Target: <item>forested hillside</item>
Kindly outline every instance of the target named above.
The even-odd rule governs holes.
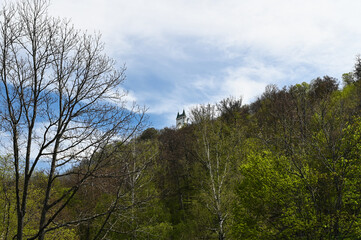
[[[106,144],[89,160],[84,159],[81,163],[63,172],[62,176],[53,180],[51,200],[68,201],[60,213],[55,215],[47,214],[54,217],[47,227],[45,237],[49,239],[358,239],[361,235],[361,158],[361,91],[360,58],[353,73],[344,74],[342,88],[336,79],[327,76],[280,89],[271,84],[256,101],[247,105],[242,105],[242,100],[230,97],[216,104],[201,105],[191,110],[191,123],[178,130],[170,128],[158,130],[150,127],[131,140]],[[12,239],[17,229],[12,155],[3,155],[1,159],[0,232],[2,239]],[[36,235],[43,199],[39,198],[46,189],[46,172],[36,171],[30,182],[28,206],[24,229],[24,236]],[[75,187],[79,188],[74,196],[62,195]]]

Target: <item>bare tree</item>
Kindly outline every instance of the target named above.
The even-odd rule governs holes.
[[[17,239],[23,239],[24,219],[27,212],[28,191],[34,172],[40,164],[48,163],[46,188],[41,199],[42,203],[38,231],[34,236],[26,236],[30,239],[43,239],[46,232],[68,225],[67,223],[57,224],[55,220],[87,179],[108,163],[101,160],[95,154],[101,152],[104,146],[113,141],[126,142],[142,123],[144,111],[136,106],[126,107],[125,94],[120,86],[125,79],[125,67],[115,69],[115,61],[103,54],[104,47],[99,36],[92,36],[77,30],[67,21],[47,16],[48,1],[44,0],[23,0],[15,4],[3,5],[0,15],[0,118],[2,122],[2,130],[8,133],[11,137],[5,140],[12,144],[9,150],[13,157],[16,187]],[[78,172],[78,181],[67,191],[57,198],[52,195],[54,181],[76,173],[66,170],[82,162],[86,162],[87,167]],[[78,219],[70,223],[78,223],[87,219]]]

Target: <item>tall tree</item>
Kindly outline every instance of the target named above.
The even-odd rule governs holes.
[[[192,182],[193,178],[192,173],[191,174],[194,164],[194,159],[191,153],[194,141],[192,127],[189,125],[179,130],[166,128],[161,131],[159,137],[159,154],[158,163],[161,168],[159,170],[156,177],[157,183],[161,196],[161,200],[168,209],[170,216],[170,222],[173,226],[171,239],[189,238],[191,230],[193,226],[190,222],[192,220],[192,216],[189,212],[192,198],[194,195],[195,188]]]
[[[207,209],[211,215],[211,220],[206,227],[217,234],[218,239],[225,239],[228,231],[227,222],[230,216],[230,207],[232,196],[232,188],[236,164],[235,163],[238,156],[238,145],[240,141],[239,129],[232,128],[217,118],[220,114],[215,105],[207,105],[192,109],[192,117],[193,121],[196,125],[195,127],[197,143],[195,144],[196,148],[195,152],[202,167],[201,169],[203,173],[199,173],[199,180],[201,192],[199,199]]]
[[[86,220],[79,219],[66,223],[55,223],[56,219],[86,180],[107,163],[99,161],[93,164],[94,154],[114,139],[124,142],[132,135],[142,121],[143,112],[135,106],[130,109],[125,107],[124,94],[120,86],[125,78],[125,68],[116,69],[113,60],[102,53],[104,48],[99,36],[91,36],[74,29],[68,21],[50,17],[47,12],[47,0],[24,0],[13,4],[4,5],[0,14],[0,81],[1,85],[0,100],[0,119],[4,120],[2,128],[10,135],[8,149],[14,160],[14,167],[17,217],[17,239],[22,239],[28,204],[28,196],[34,172],[40,163],[48,163],[47,179],[44,193],[40,198],[42,202],[37,232],[28,238],[44,239],[45,233],[58,228]],[[78,181],[59,197],[52,194],[55,181],[71,174],[78,174]],[[64,172],[68,167],[85,160],[88,167],[79,172]]]

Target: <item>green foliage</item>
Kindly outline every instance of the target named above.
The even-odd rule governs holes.
[[[243,177],[242,181],[237,185],[237,201],[235,202],[234,213],[235,223],[232,230],[234,238],[251,239],[269,239],[292,238],[301,235],[306,235],[311,221],[313,220],[309,215],[310,208],[306,190],[303,186],[301,179],[292,173],[287,158],[282,156],[278,157],[269,151],[261,149],[248,153],[246,163],[241,165],[240,170]]]
[[[236,199],[234,207],[234,223],[232,227],[232,233],[235,238],[252,239],[297,239],[354,239],[359,238],[360,207],[359,203],[360,169],[358,146],[360,140],[359,135],[360,119],[356,117],[359,113],[358,92],[357,86],[351,84],[346,86],[341,90],[337,90],[337,85],[334,79],[326,77],[316,79],[310,87],[306,84],[291,86],[289,90],[283,89],[269,88],[260,100],[255,115],[259,127],[253,141],[250,137],[246,142],[246,159],[240,166],[242,179],[236,188]]]
[[[16,234],[16,221],[15,196],[14,187],[14,180],[12,179],[12,175],[13,167],[11,163],[11,156],[0,156],[0,239],[9,239]]]
[[[0,226],[0,239],[12,239],[16,234],[17,225],[16,212],[16,203],[15,199],[16,197],[14,189],[15,182],[13,178],[13,159],[9,156],[0,157],[0,217],[1,221]],[[37,233],[37,224],[40,218],[40,214],[39,209],[42,202],[39,196],[42,196],[44,189],[44,184],[47,176],[41,172],[35,172],[32,183],[29,189],[27,214],[25,219],[24,230],[23,229],[24,236],[31,236]],[[50,232],[46,235],[46,239],[78,239],[77,233],[74,228],[62,228]],[[65,190],[58,182],[54,186],[54,194],[59,194]]]
[[[143,132],[139,138],[139,139],[143,141],[148,140],[155,139],[158,135],[158,131],[154,128],[149,128],[144,131]]]

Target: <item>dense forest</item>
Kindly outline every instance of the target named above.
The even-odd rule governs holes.
[[[114,91],[125,80],[125,68],[114,70],[114,62],[103,54],[103,47],[99,37],[80,33],[67,22],[49,17],[46,13],[46,1],[20,1],[17,5],[6,5],[0,13],[0,51],[0,128],[1,132],[0,179],[0,239],[361,239],[361,58],[357,57],[353,72],[344,74],[341,82],[329,76],[319,77],[309,81],[280,88],[275,85],[268,85],[263,94],[252,103],[242,104],[242,98],[229,97],[217,103],[202,105],[189,110],[189,123],[179,129],[173,128],[157,129],[144,125],[145,110],[136,106],[125,105],[123,93]]]
[[[85,161],[65,173],[75,173],[62,178],[55,179],[52,188],[54,198],[69,190],[90,168],[94,169],[82,184],[63,210],[48,227],[46,239],[354,239],[361,237],[361,188],[361,120],[360,116],[361,102],[360,59],[358,59],[354,73],[343,74],[343,88],[338,86],[337,80],[327,76],[280,89],[273,85],[268,86],[263,94],[254,103],[243,105],[241,99],[228,98],[216,104],[202,105],[191,110],[191,123],[181,129],[167,128],[159,130],[148,128],[139,135],[125,142],[107,144],[93,156],[91,164]],[[3,239],[11,239],[16,233],[16,211],[13,172],[13,156],[5,155],[1,157],[0,232]],[[29,205],[24,226],[24,236],[30,236],[36,233],[40,215],[39,210],[43,202],[39,198],[45,190],[46,174],[38,170],[32,177],[29,189]],[[107,165],[98,169],[98,163]],[[76,222],[80,215],[83,219]]]

